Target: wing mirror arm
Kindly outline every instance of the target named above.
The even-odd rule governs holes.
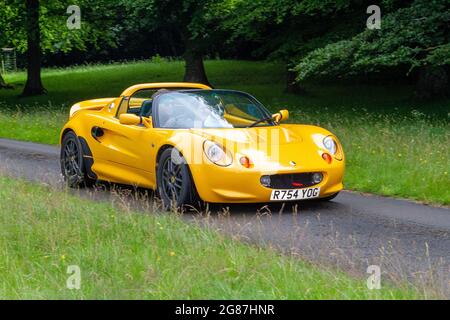
[[[150,118],[141,117],[142,119],[142,124],[147,128],[151,128],[153,127],[152,123],[152,119]]]

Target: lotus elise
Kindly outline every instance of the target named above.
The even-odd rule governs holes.
[[[295,201],[309,199],[331,200],[342,190],[345,161],[343,148],[334,134],[318,126],[285,123],[290,113],[284,109],[272,115],[254,96],[239,91],[213,89],[205,85],[192,83],[152,83],[135,85],[125,90],[119,97],[98,99],[81,102],[71,106],[69,119],[61,132],[61,169],[65,180],[70,187],[77,188],[91,185],[97,181],[101,181],[136,186],[155,190],[166,206],[173,205],[180,206],[202,202],[213,203],[264,203],[274,201]]]

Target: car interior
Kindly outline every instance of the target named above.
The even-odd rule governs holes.
[[[143,117],[151,117],[152,113],[152,104],[153,100],[151,99],[147,100],[144,100],[139,111],[139,115]]]

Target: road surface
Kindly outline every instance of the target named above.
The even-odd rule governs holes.
[[[379,265],[382,272],[382,278],[397,282],[407,280],[450,298],[450,209],[427,206],[407,201],[377,196],[365,195],[345,191],[332,201],[327,203],[304,202],[294,207],[290,204],[282,205],[237,205],[223,206],[215,205],[210,208],[210,214],[199,217],[193,214],[185,214],[186,219],[195,220],[252,244],[270,246],[301,257],[310,261],[341,269],[353,274],[364,275],[369,265]],[[59,147],[0,139],[0,172],[14,177],[18,177],[60,188],[64,187],[59,168]],[[115,196],[107,191],[85,191],[80,195],[107,199]],[[135,197],[128,198],[132,202]]]

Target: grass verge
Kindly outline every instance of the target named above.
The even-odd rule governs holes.
[[[226,61],[207,61],[206,66],[211,81],[216,87],[238,89],[250,92],[274,111],[287,107],[291,112],[293,122],[321,125],[337,134],[344,146],[348,161],[345,184],[348,189],[409,198],[430,203],[450,205],[450,152],[449,99],[419,102],[411,99],[412,88],[406,85],[373,86],[361,85],[307,85],[307,94],[301,95],[286,94],[284,90],[285,70],[282,65],[260,62]],[[66,120],[69,106],[79,100],[119,95],[123,89],[133,84],[143,82],[175,81],[183,79],[183,62],[152,62],[87,66],[65,69],[51,69],[43,71],[43,81],[50,94],[31,98],[17,98],[22,88],[0,91],[0,137],[54,144],[58,142],[59,130]],[[25,82],[25,72],[5,76],[6,80],[16,85]]]
[[[278,253],[269,249],[256,248],[227,238],[213,231],[191,224],[186,224],[176,215],[149,215],[118,208],[108,203],[99,203],[77,198],[66,193],[31,184],[0,177],[0,268],[0,298],[15,299],[403,299],[422,298],[413,290],[383,286],[381,290],[368,291],[365,279],[354,279],[340,272],[324,269]],[[81,274],[81,290],[70,290],[65,286],[68,278],[67,270],[70,265],[80,266]]]

